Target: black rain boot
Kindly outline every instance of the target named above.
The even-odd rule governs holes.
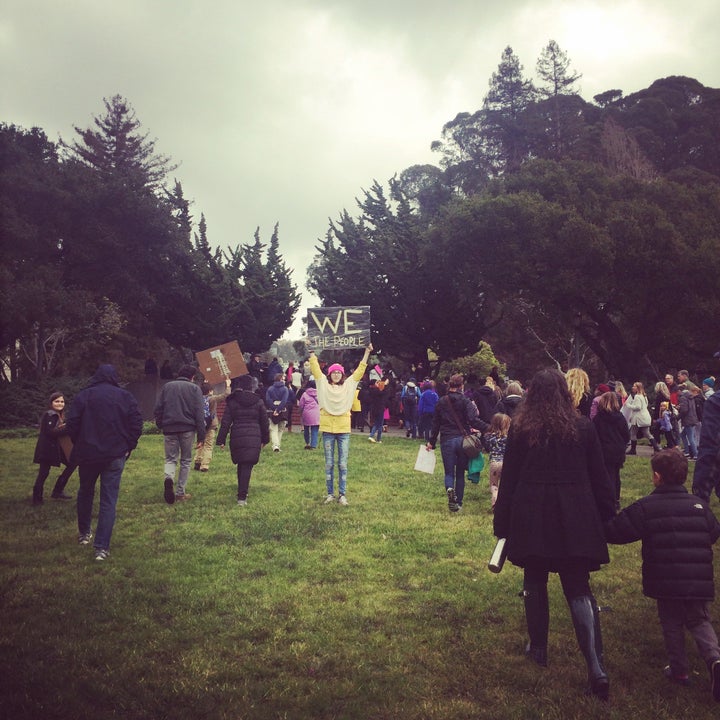
[[[569,605],[578,643],[586,661],[588,673],[588,685],[587,694],[591,694],[604,701],[609,698],[609,680],[603,665],[603,656],[598,607],[592,594],[570,599]]]
[[[636,449],[637,447],[637,441],[631,441],[631,445],[630,450],[625,454],[630,455],[636,455],[637,453]]]
[[[526,656],[543,667],[547,667],[547,647],[549,624],[549,609],[547,589],[546,584],[525,584],[523,594],[527,626],[530,640],[525,649]]]

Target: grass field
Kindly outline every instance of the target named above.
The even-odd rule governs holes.
[[[0,439],[0,610],[0,719],[128,719],[413,718],[452,720],[476,718],[601,718],[667,720],[717,718],[720,708],[711,700],[705,668],[687,639],[696,684],[688,689],[670,684],[661,675],[665,659],[654,603],[640,595],[639,545],[611,548],[612,564],[592,576],[594,591],[601,605],[612,700],[607,705],[583,696],[585,670],[557,578],[551,578],[550,666],[545,670],[526,660],[521,571],[509,565],[497,576],[485,568],[494,544],[485,469],[480,486],[469,484],[462,514],[448,513],[439,466],[434,477],[412,471],[418,444],[395,435],[374,446],[357,434],[351,440],[347,506],[326,505],[322,451],[304,451],[301,433],[285,434],[280,455],[265,449],[253,475],[247,507],[237,507],[234,469],[227,453],[217,451],[209,473],[190,472],[191,500],[168,507],[163,500],[162,437],[144,436],[125,469],[109,561],[95,562],[91,547],[78,546],[74,503],[47,499],[39,508],[29,504],[36,467],[31,464],[34,439]],[[624,505],[650,491],[648,457],[629,457],[624,474]],[[66,489],[77,492],[76,475]],[[50,474],[46,499],[57,473]]]

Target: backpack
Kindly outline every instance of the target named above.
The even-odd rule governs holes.
[[[699,394],[694,396],[695,407],[698,421],[702,423],[704,406],[705,399],[702,394]]]
[[[404,406],[409,407],[416,407],[419,398],[418,395],[418,391],[416,386],[410,387],[406,385],[404,389],[401,398]]]
[[[204,394],[203,399],[204,413],[206,430],[212,425],[213,416],[210,409],[209,396]]]

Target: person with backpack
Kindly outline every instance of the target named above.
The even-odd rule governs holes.
[[[420,397],[420,392],[415,382],[415,378],[411,377],[402,389],[401,396],[401,401],[403,409],[404,425],[406,432],[406,438],[416,439],[418,428],[418,405]]]
[[[203,445],[197,449],[194,459],[194,468],[196,471],[207,472],[212,458],[218,426],[217,411],[217,406],[218,402],[227,398],[230,393],[230,388],[231,382],[229,377],[225,380],[226,388],[225,392],[215,395],[211,385],[205,381],[201,384],[201,389],[203,393],[203,406],[206,428],[206,435]]]
[[[287,421],[288,409],[290,401],[290,393],[284,381],[282,372],[275,373],[274,380],[271,386],[267,388],[265,395],[265,404],[268,412],[270,423],[270,437],[273,448],[273,452],[280,452],[281,440]]]

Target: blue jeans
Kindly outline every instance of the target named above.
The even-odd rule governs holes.
[[[441,440],[440,447],[444,470],[444,481],[446,490],[454,486],[458,504],[462,505],[464,495],[465,481],[465,473],[468,467],[468,461],[467,457],[462,450],[462,436],[456,436]]]
[[[407,436],[408,432],[413,439],[417,438],[418,425],[417,427],[418,418],[417,405],[412,405],[414,406],[404,408],[404,425]]]
[[[165,462],[164,468],[165,478],[171,478],[174,482],[178,459],[180,460],[180,469],[178,474],[176,490],[176,495],[184,495],[190,468],[192,461],[195,442],[195,432],[190,430],[185,432],[166,434],[164,438]]]
[[[79,466],[79,488],[77,498],[78,529],[80,534],[90,533],[96,482],[100,477],[100,497],[98,517],[94,545],[96,549],[109,550],[110,542],[116,514],[116,506],[118,498],[121,478],[126,458],[122,456],[105,462],[84,464]]]
[[[375,438],[379,443],[381,440],[384,423],[384,409],[373,417],[373,424],[370,433],[370,437]]]
[[[334,495],[334,452],[336,443],[338,450],[338,486],[340,495],[346,495],[347,469],[350,433],[340,433],[338,434],[323,432],[323,442],[325,457],[326,486],[328,495]]]
[[[304,427],[304,434],[305,444],[313,448],[316,448],[318,444],[318,437],[319,425],[307,426],[306,424]]]
[[[681,434],[681,439],[685,450],[691,457],[696,458],[697,456],[697,446],[695,436],[695,425],[687,426],[683,424]]]

